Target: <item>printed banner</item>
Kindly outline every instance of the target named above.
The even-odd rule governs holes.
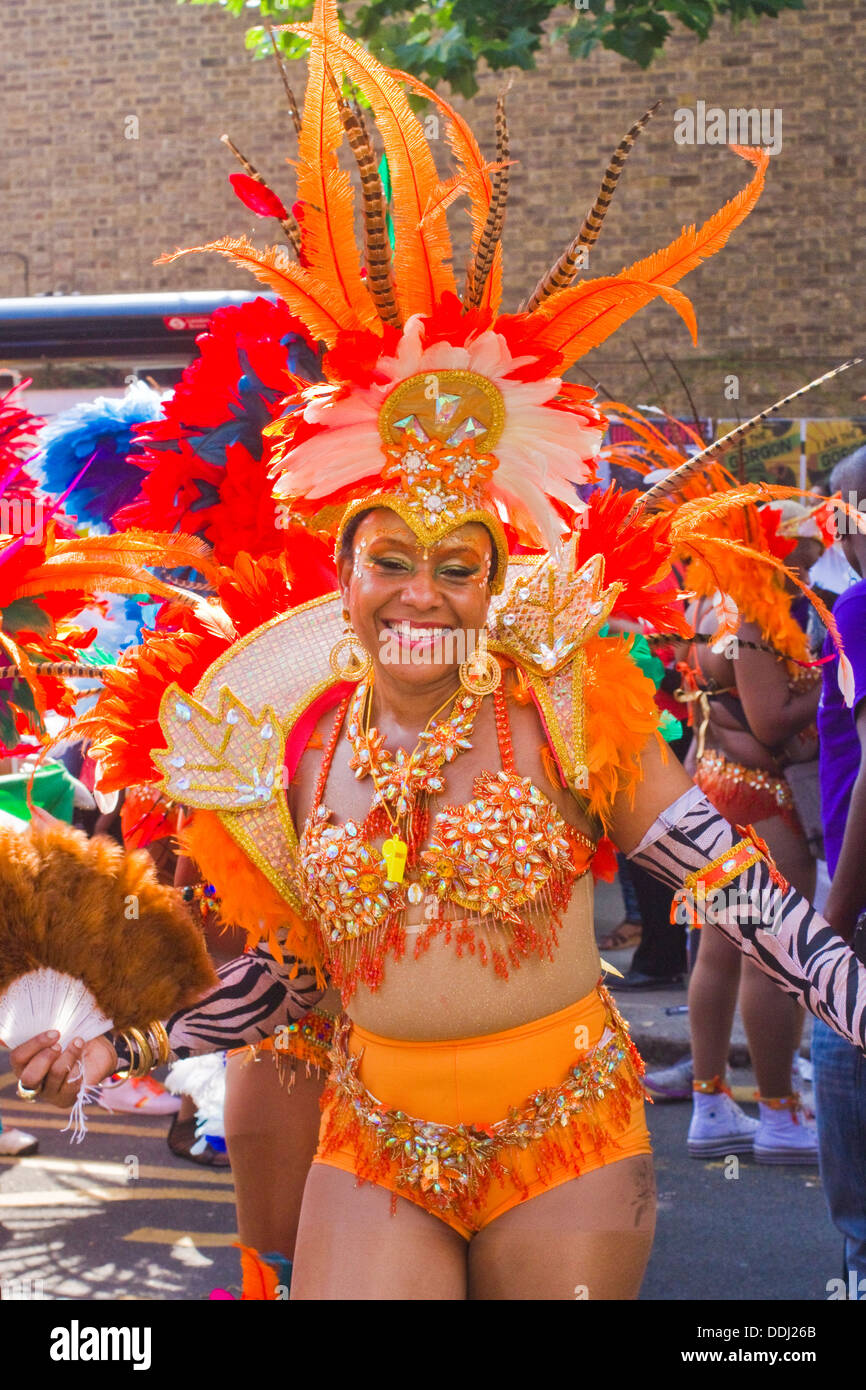
[[[724,464],[734,476],[743,482],[767,481],[788,486],[800,486],[801,433],[799,420],[773,418],[752,429],[724,455]],[[716,440],[734,428],[738,422],[734,420],[717,420],[715,434]]]
[[[735,443],[724,461],[734,475],[746,481],[766,480],[775,483],[797,487],[801,486],[801,458],[803,451],[803,426],[805,434],[806,484],[812,485],[826,479],[837,462],[866,442],[866,420],[862,419],[777,419],[765,422],[748,433],[741,443]],[[715,438],[719,438],[735,427],[737,421],[720,419],[716,424]]]
[[[866,443],[866,419],[853,420],[809,420],[806,427],[807,443],[807,464],[810,481],[817,482],[826,478],[840,460]]]

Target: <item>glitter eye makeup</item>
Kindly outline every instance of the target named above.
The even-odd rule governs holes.
[[[434,577],[448,583],[461,583],[486,584],[490,570],[490,556],[481,554],[478,546],[472,541],[446,541],[430,549],[408,541],[386,529],[376,534],[359,539],[354,548],[354,562],[369,572],[393,576],[414,575],[421,564],[434,566]]]

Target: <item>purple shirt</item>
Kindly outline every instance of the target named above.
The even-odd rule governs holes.
[[[818,715],[820,783],[826,857],[830,878],[834,874],[841,850],[852,790],[860,768],[861,752],[855,721],[859,705],[866,697],[866,578],[850,587],[837,600],[833,611],[854,676],[854,704],[850,709],[845,705],[837,680],[838,663],[832,639],[828,634],[822,655],[834,657],[822,668],[823,686]]]

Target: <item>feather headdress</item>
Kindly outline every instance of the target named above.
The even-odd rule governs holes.
[[[609,401],[604,408],[629,429],[631,436],[604,451],[609,462],[624,464],[642,473],[663,468],[669,475],[645,494],[613,492],[612,503],[594,499],[588,515],[592,524],[581,529],[582,544],[615,556],[621,548],[631,571],[633,559],[647,554],[650,536],[662,547],[668,571],[675,560],[685,567],[686,597],[712,598],[718,627],[711,639],[714,646],[736,633],[742,621],[754,622],[768,648],[785,660],[793,676],[799,667],[811,665],[807,637],[793,610],[793,595],[798,591],[809,601],[832,637],[840,658],[837,678],[846,701],[850,699],[850,668],[834,619],[819,596],[786,561],[802,538],[826,545],[834,539],[825,515],[835,507],[847,512],[857,525],[857,512],[838,499],[811,498],[812,505],[802,505],[799,489],[761,482],[741,485],[711,454],[696,431],[678,421],[679,430],[701,452],[690,459],[639,411]],[[645,583],[635,585],[634,610],[629,614],[621,595],[617,607],[618,615],[644,617],[662,631],[677,631],[649,575]],[[606,511],[616,522],[610,535],[599,537],[598,518]]]
[[[297,218],[300,230],[299,261],[290,261],[285,245],[259,253],[247,240],[227,238],[204,247],[245,266],[278,293],[325,348],[322,385],[295,384],[281,415],[264,432],[275,440],[272,464],[276,495],[303,521],[337,534],[358,511],[377,505],[393,508],[428,545],[469,519],[485,522],[503,561],[507,559],[506,531],[525,547],[553,549],[583,510],[574,486],[592,480],[604,424],[588,389],[563,382],[562,373],[647,303],[662,297],[696,331],[692,306],[675,285],[688,271],[718,251],[760,195],[769,156],[760,150],[736,149],[755,169],[750,183],[701,228],[687,227],[671,245],[616,275],[571,283],[577,260],[570,250],[539,285],[525,313],[501,315],[502,237],[509,178],[508,137],[504,97],[497,102],[497,160],[487,165],[465,120],[416,80],[386,68],[339,29],[336,0],[316,0],[312,23],[292,27],[310,40],[309,74],[299,137]],[[365,123],[352,117],[340,84],[353,83],[371,109],[389,170],[394,246],[390,263],[383,234],[383,203]],[[405,85],[438,104],[458,166],[456,174],[440,179],[424,129],[405,96]],[[464,194],[469,199],[472,235],[464,299],[457,297],[447,219],[448,207]],[[623,162],[647,116],[620,143],[579,243],[595,238]],[[353,186],[337,155],[347,138],[361,173],[364,244],[355,240]]]

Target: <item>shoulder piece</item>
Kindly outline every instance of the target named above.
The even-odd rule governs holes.
[[[160,724],[168,747],[153,757],[162,772],[165,794],[191,807],[215,813],[232,838],[296,913],[302,908],[290,874],[298,839],[287,805],[284,753],[287,736],[306,707],[334,682],[327,658],[342,629],[340,595],[330,593],[279,616],[243,637],[211,665],[190,697],[174,685],[167,689],[160,705]]]
[[[640,777],[640,754],[648,738],[657,732],[659,718],[654,684],[639,668],[630,653],[631,637],[598,637],[599,630],[607,620],[624,585],[618,582],[604,588],[604,556],[597,552],[577,572],[574,568],[575,543],[573,539],[558,557],[528,558],[510,566],[505,592],[492,606],[490,648],[516,660],[532,693],[563,780],[594,819],[608,826],[614,797]]]
[[[524,668],[549,679],[574,660],[581,648],[606,622],[624,585],[618,582],[604,588],[604,556],[597,552],[579,570],[575,570],[576,537],[572,537],[557,556],[546,556],[540,561],[535,557],[517,557],[509,566],[504,593],[491,603],[489,647],[511,657]]]

